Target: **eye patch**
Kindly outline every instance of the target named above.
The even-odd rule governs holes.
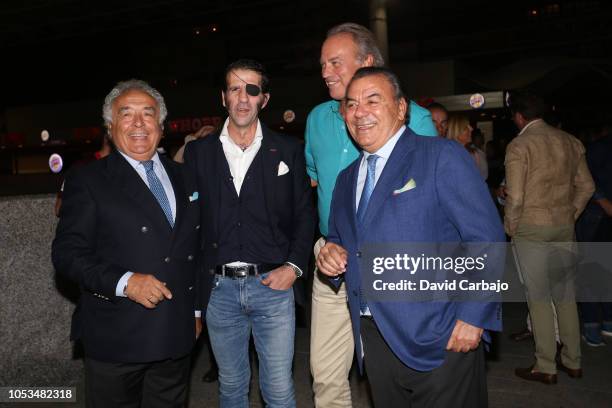
[[[261,92],[261,88],[258,86],[253,84],[249,84],[247,83],[245,87],[247,94],[254,97],[258,96]]]

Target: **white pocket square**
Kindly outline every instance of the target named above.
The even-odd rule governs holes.
[[[286,174],[289,172],[289,168],[282,160],[279,164],[278,169],[278,174],[276,175],[281,176]]]
[[[412,189],[416,188],[416,182],[411,178],[401,189],[395,190],[394,189],[393,195],[397,195],[403,193]]]
[[[189,201],[192,202],[198,199],[199,198],[199,194],[196,190],[196,192],[192,192],[194,193],[190,196],[189,197]]]

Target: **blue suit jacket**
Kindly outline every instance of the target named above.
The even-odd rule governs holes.
[[[362,367],[360,332],[359,293],[361,282],[359,264],[360,250],[365,243],[432,242],[504,242],[505,238],[501,222],[488,190],[473,161],[465,149],[456,142],[440,138],[420,138],[408,128],[400,137],[374,189],[361,227],[356,221],[356,185],[361,157],[339,174],[332,199],[328,240],[344,247],[348,252],[348,263],[345,279],[358,361]],[[370,310],[382,335],[397,357],[406,365],[416,370],[427,371],[440,366],[444,362],[446,344],[458,319],[487,330],[501,330],[501,305],[496,302],[394,302],[367,302]],[[414,179],[417,187],[403,193],[394,195],[393,191],[403,187],[410,179]]]

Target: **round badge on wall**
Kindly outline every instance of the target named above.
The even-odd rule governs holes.
[[[293,110],[286,110],[283,114],[283,118],[286,123],[290,123],[294,121],[296,116]]]
[[[49,157],[49,166],[50,170],[54,173],[58,173],[62,170],[63,166],[63,160],[62,158],[59,154],[55,153]]]
[[[485,103],[485,98],[482,94],[478,93],[474,93],[476,94],[471,95],[469,101],[470,106],[475,109],[477,109],[483,107]]]
[[[49,139],[50,135],[48,131],[46,130],[42,130],[41,135],[41,139],[43,142],[47,142]]]

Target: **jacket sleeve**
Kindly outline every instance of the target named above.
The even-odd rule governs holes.
[[[290,251],[287,261],[297,265],[302,271],[307,277],[309,259],[314,237],[315,219],[315,215],[312,194],[312,189],[306,173],[306,169],[303,151],[298,143],[293,153],[293,203],[294,207],[293,211],[294,223],[293,234],[291,238]]]
[[[515,140],[508,145],[505,161],[506,181],[507,196],[504,211],[504,223],[506,232],[509,236],[513,236],[515,232],[523,210],[526,178],[528,168],[527,161],[527,154],[521,146]]]
[[[82,173],[77,172],[67,176],[60,213],[60,219],[52,246],[52,261],[57,272],[75,282],[85,290],[101,295],[112,301],[117,300],[116,287],[121,277],[127,272],[126,268],[108,263],[99,257],[96,253],[98,223],[97,218],[97,206],[103,204],[96,202]]]
[[[504,245],[505,239],[501,222],[487,187],[467,151],[457,143],[450,143],[443,149],[438,160],[436,175],[437,192],[440,204],[452,223],[459,232],[462,242],[474,243],[468,247],[472,256],[476,250],[483,251],[489,255],[486,268],[470,279],[474,281],[481,277],[491,282],[502,278],[505,255]],[[479,293],[475,295],[476,301],[461,301],[456,303],[457,307],[456,318],[477,327],[489,330],[501,330],[501,309],[500,298],[495,294]]]

